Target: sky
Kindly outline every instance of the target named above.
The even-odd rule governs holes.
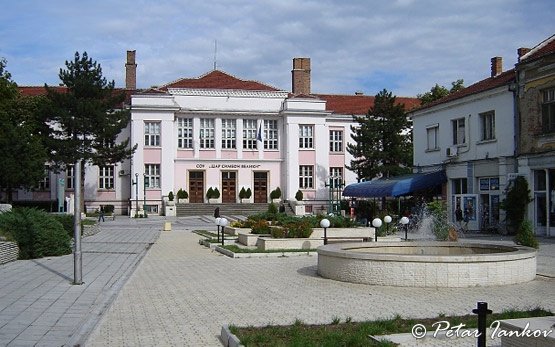
[[[7,60],[7,68],[17,85],[59,85],[59,68],[65,68],[65,60],[72,60],[76,51],[85,52],[102,66],[104,77],[115,81],[116,87],[124,87],[126,50],[136,50],[138,88],[157,86],[182,78],[198,77],[213,70],[215,61],[218,69],[242,79],[255,80],[287,91],[291,90],[292,58],[309,57],[311,61],[312,92],[322,94],[353,94],[360,91],[367,95],[375,95],[384,88],[398,96],[415,96],[430,90],[436,83],[448,87],[456,80],[463,79],[466,86],[490,76],[492,57],[502,56],[504,70],[512,68],[517,61],[517,47],[533,47],[555,33],[552,0],[445,0],[441,1],[421,0],[214,0],[81,0],[9,0],[2,3],[0,14],[0,57]]]

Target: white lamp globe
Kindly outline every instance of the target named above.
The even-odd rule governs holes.
[[[217,217],[215,220],[217,226],[221,226],[221,219],[223,218]]]
[[[409,222],[409,218],[405,216],[401,218],[400,223],[404,225],[408,224]]]
[[[224,227],[228,224],[228,220],[225,218],[221,218],[220,223],[221,226]]]
[[[387,223],[391,223],[392,219],[392,217],[388,215],[387,214],[384,218],[384,222]]]
[[[382,226],[382,220],[380,218],[377,218],[373,219],[372,223],[373,227],[378,228]]]
[[[327,219],[325,218],[320,221],[320,226],[323,228],[328,228],[330,225],[330,221]]]

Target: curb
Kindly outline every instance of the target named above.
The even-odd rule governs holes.
[[[224,347],[244,347],[241,343],[237,336],[231,333],[231,332],[228,325],[223,325],[221,330],[220,339]]]
[[[261,253],[235,253],[220,246],[215,246],[214,250],[227,256],[233,258],[257,258],[270,257],[274,258],[279,257],[307,256],[314,256],[319,253],[313,251],[301,252],[289,252],[285,251],[281,252]]]

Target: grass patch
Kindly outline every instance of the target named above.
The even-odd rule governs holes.
[[[193,233],[197,234],[204,237],[211,238],[215,238],[219,235],[216,233],[205,230],[194,230]]]
[[[294,252],[303,252],[305,253],[310,252],[314,252],[317,250],[315,249],[284,249],[266,250],[266,251],[256,248],[257,249],[247,248],[242,248],[236,245],[224,245],[226,246],[221,246],[224,248],[235,253],[273,253]]]
[[[470,314],[462,316],[449,316],[441,315],[435,318],[423,319],[404,319],[399,316],[389,319],[352,323],[350,317],[346,317],[344,322],[340,324],[338,317],[333,317],[331,325],[308,325],[297,319],[293,325],[288,326],[242,327],[230,326],[230,331],[238,337],[243,345],[247,347],[256,346],[396,346],[390,341],[375,342],[369,339],[368,335],[382,335],[402,333],[410,333],[412,328],[416,324],[424,324],[429,331],[434,330],[432,324],[441,321],[448,321],[452,327],[462,323],[465,328],[477,328],[477,315]],[[553,316],[552,312],[538,308],[523,311],[517,310],[509,310],[488,315],[487,326],[491,325],[492,321],[508,319]]]

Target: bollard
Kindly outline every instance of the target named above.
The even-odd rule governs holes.
[[[487,308],[487,302],[477,302],[477,309],[472,310],[473,313],[478,315],[478,328],[477,347],[486,347],[486,333],[487,335],[486,328],[487,328],[486,324],[487,314],[491,314],[493,312]]]
[[[171,222],[165,222],[164,225],[164,229],[162,230],[167,231],[171,231],[172,229]]]

